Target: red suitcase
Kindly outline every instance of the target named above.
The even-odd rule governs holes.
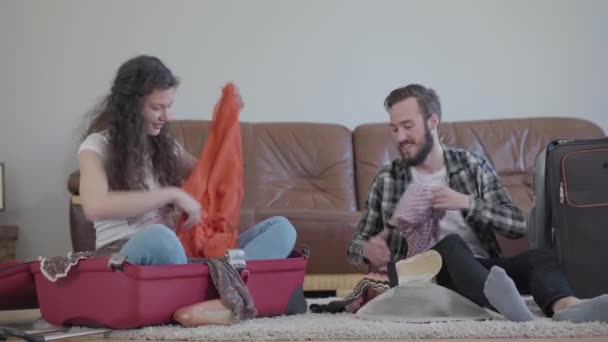
[[[34,277],[30,271],[30,267],[27,262],[19,261],[12,261],[6,263],[0,264],[0,310],[16,310],[36,308],[38,307]]]
[[[181,307],[206,300],[218,298],[218,294],[212,283],[207,265],[203,264],[140,266],[125,262],[121,269],[115,270],[108,266],[108,258],[90,258],[82,260],[71,269],[67,277],[51,283],[40,271],[40,262],[35,262],[30,265],[35,276],[37,292],[42,316],[48,322],[55,325],[71,325],[122,329],[171,323],[174,312]],[[241,273],[253,298],[259,317],[264,317],[290,313],[290,306],[294,306],[294,299],[299,297],[303,300],[302,286],[308,259],[295,251],[289,259],[248,261],[245,269]],[[296,306],[306,309],[305,302]]]

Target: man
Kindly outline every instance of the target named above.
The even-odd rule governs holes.
[[[434,90],[415,83],[392,91],[385,100],[385,107],[390,116],[390,125],[393,137],[402,156],[381,169],[374,179],[366,203],[366,210],[348,248],[347,254],[352,264],[368,263],[377,268],[384,267],[390,260],[403,259],[407,254],[407,242],[396,227],[389,223],[398,202],[410,184],[419,183],[432,185],[430,204],[434,210],[445,210],[445,215],[440,219],[438,242],[432,247],[442,255],[443,266],[437,277],[438,284],[453,290],[482,306],[496,310],[512,321],[532,321],[533,316],[518,292],[530,293],[546,315],[557,320],[588,321],[608,321],[608,294],[584,301],[575,297],[554,256],[548,250],[532,250],[512,258],[503,258],[494,234],[498,233],[510,238],[520,238],[525,232],[525,220],[521,210],[514,205],[487,158],[460,149],[444,146],[439,141],[437,130],[441,120],[440,99]]]

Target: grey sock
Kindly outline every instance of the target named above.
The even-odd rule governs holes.
[[[513,281],[506,273],[503,269],[494,265],[491,269],[484,285],[484,293],[489,302],[493,305],[495,309],[511,321],[529,321],[534,320],[534,316],[525,303]]]
[[[608,322],[608,293],[594,298],[584,300],[579,303],[559,311],[554,314],[553,319],[559,321],[586,322],[592,322],[596,321],[603,322]]]

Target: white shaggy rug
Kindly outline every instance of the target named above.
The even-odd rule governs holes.
[[[207,326],[195,328],[185,328],[178,326],[158,326],[132,330],[113,331],[108,337],[112,338],[145,340],[147,339],[162,340],[223,341],[254,341],[265,340],[269,341],[304,340],[380,340],[413,339],[472,338],[507,338],[608,336],[608,324],[600,323],[583,323],[555,322],[550,319],[542,317],[539,309],[533,302],[528,301],[531,308],[539,316],[534,322],[516,323],[507,321],[499,315],[492,313],[494,319],[486,321],[470,321],[410,324],[360,320],[354,314],[315,314],[309,313],[301,315],[254,319],[230,326]],[[330,299],[309,300],[309,305],[313,303],[327,303]]]

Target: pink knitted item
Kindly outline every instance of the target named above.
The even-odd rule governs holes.
[[[445,210],[437,210],[432,208],[432,186],[416,183],[412,183],[407,188],[398,203],[389,222],[397,227],[407,240],[408,245],[407,258],[428,250],[437,242],[439,235],[439,221],[445,214]]]

